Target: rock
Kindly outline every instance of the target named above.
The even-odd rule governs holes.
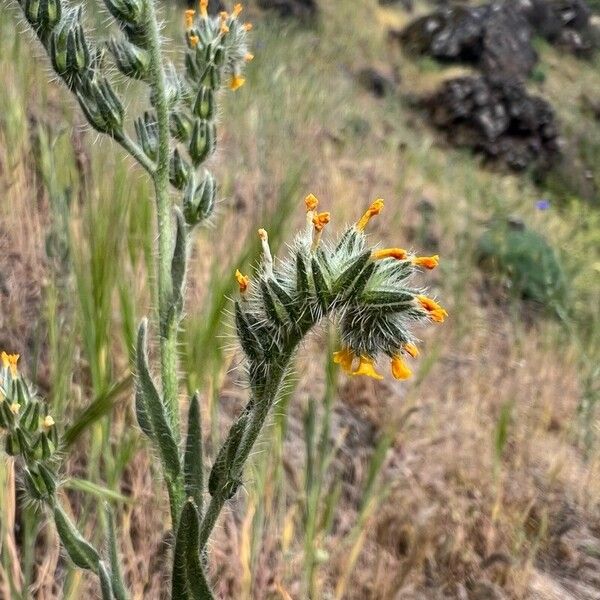
[[[294,17],[303,20],[307,20],[315,17],[318,9],[316,0],[258,0],[257,3],[260,8],[275,11],[282,17]]]
[[[544,170],[553,165],[560,156],[559,134],[553,110],[547,101],[539,97],[529,95],[523,85],[513,79],[501,77],[461,77],[445,81],[439,90],[424,101],[435,126],[447,132],[448,138],[453,144],[470,148],[481,153],[488,159],[515,170],[522,170],[531,166]]]
[[[521,77],[530,74],[537,61],[538,57],[532,45],[531,29],[527,21],[522,15],[505,5],[494,4],[489,7],[489,12],[483,32],[481,61],[481,67],[484,72],[494,74],[501,73],[507,76]]]
[[[598,44],[598,34],[590,20],[591,12],[586,0],[495,0],[490,3],[478,6],[457,5],[445,7],[412,22],[404,30],[394,33],[409,51],[430,55],[440,60],[468,62],[475,65],[485,73],[524,77],[530,74],[537,61],[537,55],[532,45],[532,38],[534,33],[578,55],[589,55]]]
[[[391,95],[396,90],[396,81],[392,77],[378,69],[371,67],[366,67],[358,71],[357,78],[360,85],[377,97],[381,98],[387,95]]]
[[[422,54],[428,54],[438,59],[473,63],[485,72],[492,73],[500,72],[522,78],[531,72],[537,60],[537,56],[531,44],[532,32],[531,27],[523,15],[505,3],[495,2],[488,5],[474,7],[464,6],[456,6],[442,9],[419,19],[408,25],[400,34],[400,39],[408,50]]]

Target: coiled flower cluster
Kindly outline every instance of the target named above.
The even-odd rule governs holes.
[[[290,249],[290,257],[278,265],[274,265],[265,231],[259,231],[263,246],[263,259],[255,281],[237,271],[241,297],[236,304],[236,324],[238,337],[247,358],[251,384],[260,386],[266,378],[271,364],[288,355],[307,332],[325,316],[332,316],[338,325],[342,347],[332,358],[349,374],[383,378],[374,366],[378,358],[385,355],[390,360],[392,375],[398,379],[407,379],[412,374],[404,358],[418,356],[419,352],[412,329],[418,323],[424,321],[443,322],[448,313],[438,303],[410,284],[416,270],[436,268],[439,256],[416,256],[401,248],[380,249],[369,245],[365,230],[370,219],[381,212],[385,203],[379,199],[374,201],[362,217],[344,232],[338,240],[321,240],[322,233],[330,218],[329,213],[317,211],[318,200],[311,194],[306,198],[307,226],[295,239]]]

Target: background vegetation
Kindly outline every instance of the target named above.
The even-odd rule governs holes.
[[[412,598],[600,598],[600,461],[598,416],[600,340],[600,122],[588,103],[600,97],[600,60],[582,61],[540,43],[541,61],[529,89],[543,93],[555,106],[574,168],[557,170],[544,182],[485,169],[476,156],[446,147],[411,100],[463,68],[442,69],[433,61],[407,59],[387,36],[388,27],[403,25],[410,16],[399,7],[380,7],[375,0],[323,2],[319,22],[310,27],[263,17],[253,8],[255,59],[249,66],[247,85],[223,103],[221,149],[213,164],[222,188],[216,227],[197,237],[182,348],[188,389],[201,388],[207,448],[214,453],[223,430],[243,404],[246,391],[237,384],[237,353],[227,334],[235,267],[251,267],[259,250],[256,228],[266,227],[276,248],[302,221],[301,199],[312,190],[341,230],[377,195],[388,201],[376,234],[443,258],[432,284],[452,317],[442,327],[429,330],[416,376],[408,383],[348,380],[339,374],[324,349],[334,343],[327,334],[308,342],[240,493],[216,532],[213,578],[221,598],[306,598],[365,599]],[[91,538],[100,528],[102,500],[115,504],[127,576],[138,598],[161,598],[168,534],[161,529],[166,503],[159,497],[147,446],[134,425],[130,372],[135,326],[152,301],[146,275],[152,266],[153,209],[147,185],[116,147],[87,130],[64,90],[45,84],[48,73],[32,36],[21,33],[15,8],[1,5],[0,22],[0,347],[22,353],[23,367],[49,399],[56,421],[72,425],[67,438],[75,450],[64,473],[64,494]],[[11,463],[0,465],[0,598],[67,598],[95,597],[94,583],[70,568],[50,527],[36,528],[30,507],[19,502]],[[397,90],[378,100],[362,88],[356,73],[371,65],[401,76]],[[176,40],[183,22],[180,8],[164,6],[165,34]],[[98,13],[96,27],[100,34],[106,19]],[[551,201],[546,211],[538,208],[540,198]]]

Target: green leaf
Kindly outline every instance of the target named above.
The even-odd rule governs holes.
[[[311,262],[312,272],[316,295],[322,308],[326,310],[330,293],[330,291],[319,263],[313,258]]]
[[[176,233],[175,244],[171,267],[171,272],[173,295],[173,307],[177,315],[182,311],[187,257],[187,235],[185,219],[180,209],[176,206],[174,210],[176,221]]]
[[[141,391],[144,405],[147,412],[152,429],[152,437],[158,448],[166,474],[174,481],[178,478],[181,468],[178,450],[166,417],[165,409],[151,376],[148,367],[147,344],[146,338],[147,332],[147,320],[143,319],[139,327],[136,359],[137,365],[138,384]]]
[[[201,418],[198,393],[197,391],[193,396],[190,402],[188,414],[188,424],[184,462],[184,477],[186,494],[194,499],[200,513],[202,513],[204,484],[203,467],[203,452]]]
[[[78,567],[96,572],[100,558],[98,553],[81,535],[75,526],[59,504],[57,503],[54,508],[54,521],[62,544],[73,563]]]
[[[76,478],[69,478],[62,484],[65,488],[75,490],[92,495],[101,499],[114,502],[131,503],[131,499],[115,491],[87,480]]]
[[[199,553],[199,515],[196,507],[192,499],[188,499],[182,510],[175,543],[172,588],[172,600],[210,600],[214,599],[205,575]]]
[[[338,277],[333,287],[334,294],[338,294],[344,291],[349,286],[350,286],[363,270],[370,258],[371,254],[371,250],[368,250],[354,259],[344,271]]]
[[[113,511],[107,502],[105,506],[106,526],[108,542],[108,548],[110,564],[110,579],[112,592],[116,600],[128,600],[129,596],[124,585],[120,564],[115,528]]]
[[[133,378],[130,373],[116,383],[105,393],[95,399],[75,420],[73,424],[65,433],[63,437],[63,441],[66,448],[68,448],[74,444],[83,433],[99,420],[108,414],[112,409],[118,397],[130,387]]]

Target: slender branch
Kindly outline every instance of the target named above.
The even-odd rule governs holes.
[[[114,138],[146,171],[153,179],[156,171],[156,165],[151,161],[134,140],[125,133],[121,138]]]

